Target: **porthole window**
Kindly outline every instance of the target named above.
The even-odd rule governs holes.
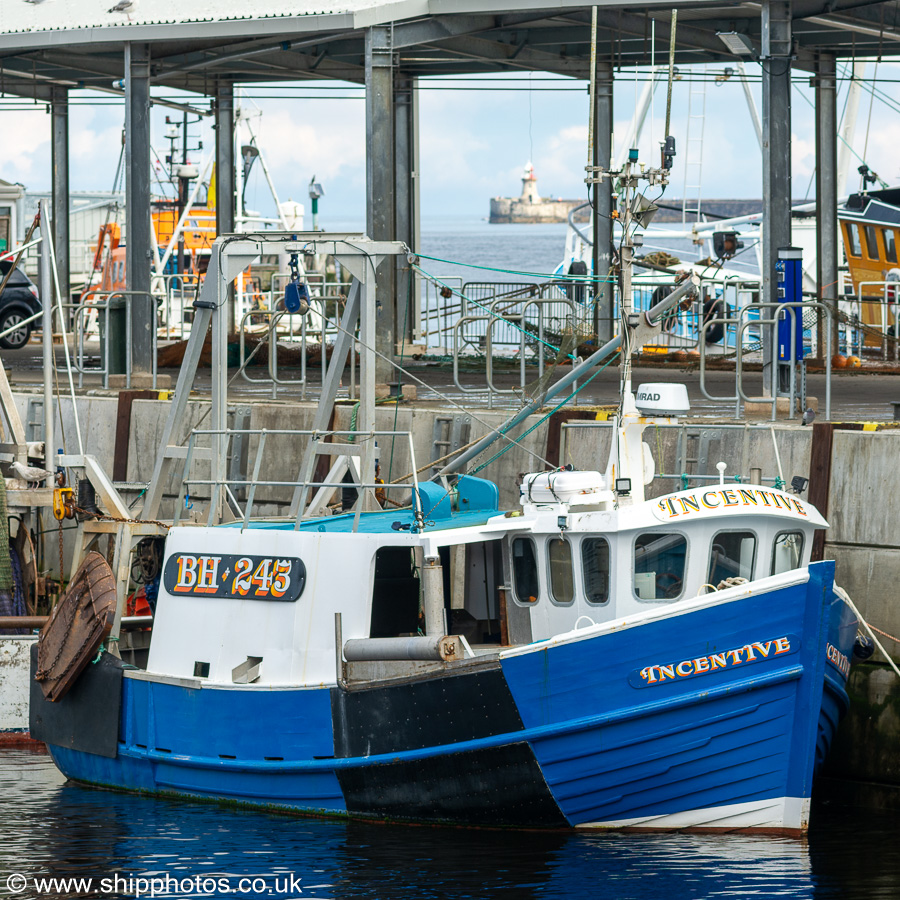
[[[797,531],[779,533],[776,537],[774,542],[772,562],[772,574],[775,575],[794,570],[800,568],[803,555],[804,536],[802,532]]]
[[[634,561],[634,592],[641,600],[672,600],[677,598],[683,593],[687,551],[687,540],[682,534],[650,532],[641,535],[635,540]]]
[[[548,541],[549,582],[552,601],[560,604],[567,605],[574,602],[574,584],[572,550],[571,543],[565,539],[556,538]]]
[[[599,605],[606,604],[609,600],[610,578],[610,561],[609,542],[604,538],[585,538],[581,545],[583,574],[585,595],[588,603]]]
[[[519,537],[512,540],[512,565],[515,595],[517,600],[522,603],[529,604],[537,603],[539,596],[539,583],[537,561],[534,543],[530,538]]]
[[[723,582],[730,578],[742,578],[752,580],[757,537],[751,532],[736,532],[719,532],[713,539],[710,552],[710,559],[707,578],[707,583],[717,588]]]

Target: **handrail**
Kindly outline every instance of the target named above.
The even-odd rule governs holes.
[[[204,486],[213,488],[209,500],[208,524],[214,524],[214,514],[221,490],[240,515],[244,526],[250,522],[257,487],[300,487],[316,488],[329,487],[337,489],[347,487],[388,491],[392,489],[411,488],[413,505],[417,518],[422,519],[423,514],[412,433],[408,431],[390,430],[372,430],[364,433],[350,430],[315,431],[310,429],[206,429],[198,428],[191,431],[188,441],[180,490],[173,517],[173,524],[178,525],[189,495],[187,486]],[[343,436],[362,441],[383,437],[407,437],[412,472],[396,483],[328,481],[259,480],[265,446],[268,436],[307,437],[317,441],[327,437]],[[197,448],[196,439],[203,436],[229,438],[237,435],[258,436],[258,440],[251,478],[207,478],[191,477],[190,472],[196,451],[201,449],[206,453],[211,452],[209,448]],[[349,444],[336,445],[336,449],[346,449],[346,456],[361,455],[361,446]],[[232,488],[250,488],[243,509]],[[405,477],[411,478],[411,484],[404,484]],[[358,515],[353,528],[357,531]],[[353,449],[360,449],[355,455]],[[297,518],[302,517],[302,509]]]

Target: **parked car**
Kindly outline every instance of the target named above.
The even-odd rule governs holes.
[[[27,344],[34,326],[39,324],[39,320],[32,322],[25,321],[42,309],[37,288],[21,268],[15,268],[0,296],[0,336],[10,329],[14,329],[0,339],[0,349],[19,349]],[[12,267],[12,260],[0,260],[0,284]]]

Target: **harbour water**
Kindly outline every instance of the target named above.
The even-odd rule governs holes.
[[[900,856],[897,852],[898,815],[816,805],[808,839],[737,835],[553,833],[430,828],[297,818],[208,804],[111,793],[64,782],[47,754],[10,749],[0,753],[0,894],[31,898],[164,896],[174,898],[231,896],[336,900],[426,900],[430,898],[599,898],[603,900],[704,900],[708,898],[894,900],[900,895]]]

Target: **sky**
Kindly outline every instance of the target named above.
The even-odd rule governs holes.
[[[437,221],[443,216],[486,218],[491,197],[519,195],[523,166],[532,159],[541,195],[583,198],[589,106],[586,83],[536,73],[496,76],[437,78],[420,82],[420,180],[423,220]],[[361,88],[335,83],[322,86],[255,86],[242,101],[270,169],[281,200],[292,199],[308,205],[307,184],[314,175],[327,192],[320,202],[320,225],[358,223],[362,228],[365,217],[365,108]],[[672,123],[679,150],[667,196],[676,199],[684,193],[686,167],[692,184],[700,176],[702,197],[757,198],[761,197],[761,156],[742,87],[735,76],[716,85],[725,65],[682,69],[673,87]],[[70,182],[73,190],[111,190],[120,148],[124,109],[116,97],[74,91],[70,120]],[[0,103],[0,177],[38,191],[50,188],[50,119],[44,105]],[[863,91],[852,148],[890,184],[900,183],[900,82],[900,63],[882,62],[877,68],[878,88],[888,100],[875,99],[870,118],[870,94]],[[792,170],[794,199],[813,195],[814,147],[813,91],[798,72],[792,95]],[[614,100],[616,138],[623,143],[642,82],[627,70],[617,75]],[[656,164],[664,117],[665,83],[660,85],[640,143],[641,159]],[[269,215],[275,210],[258,164],[246,192],[247,207]],[[156,105],[152,111],[153,146],[161,158],[166,153],[165,117],[181,115]],[[213,148],[213,135],[208,119],[194,131],[206,148],[191,155],[196,163]],[[759,66],[750,62],[747,73],[758,82]],[[844,82],[839,95],[839,116],[847,87]],[[850,187],[858,186],[854,159]],[[759,106],[759,84],[751,86]],[[869,63],[866,75],[871,79],[875,63]]]

